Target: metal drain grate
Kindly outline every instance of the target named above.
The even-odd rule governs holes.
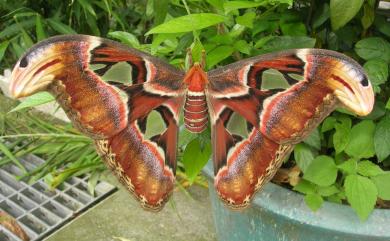
[[[0,209],[12,216],[16,219],[18,223],[25,231],[32,241],[40,240],[48,235],[69,221],[73,219],[76,215],[92,206],[103,199],[116,190],[114,186],[106,182],[98,182],[95,189],[95,197],[89,193],[87,188],[88,176],[81,177],[77,178],[73,177],[69,179],[62,185],[53,191],[49,191],[49,187],[42,179],[30,185],[23,181],[17,181],[14,176],[23,174],[22,172],[15,164],[8,164],[0,167]],[[35,156],[30,155],[20,161],[29,172],[45,161]],[[21,241],[18,237],[0,225],[0,241]]]

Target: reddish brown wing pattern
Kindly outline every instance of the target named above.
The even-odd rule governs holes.
[[[76,127],[85,134],[94,139],[98,150],[107,164],[111,167],[122,182],[137,198],[146,209],[160,210],[173,189],[176,164],[176,157],[178,126],[178,116],[183,104],[183,92],[182,81],[184,74],[159,60],[142,52],[127,47],[112,41],[91,36],[77,35],[70,35],[51,38],[36,45],[25,54],[16,65],[12,75],[11,92],[16,97],[27,96],[41,90],[47,90],[54,94]],[[102,76],[119,62],[126,63],[131,66],[132,83],[103,82]],[[161,115],[166,127],[161,133],[149,139],[145,138],[145,130],[148,114],[154,109]]]
[[[222,200],[230,207],[237,209],[248,205],[255,192],[259,190],[273,176],[285,157],[290,153],[294,145],[304,139],[338,104],[342,104],[357,114],[366,115],[371,111],[374,99],[372,89],[362,68],[353,60],[345,56],[332,51],[309,49],[293,50],[260,56],[241,61],[209,72],[208,77],[207,95],[212,129],[213,157],[215,173],[215,186]],[[278,70],[290,86],[286,89],[262,89],[263,73],[269,69]],[[247,137],[238,137],[230,133],[227,129],[227,124],[233,111],[241,115],[247,122],[249,133]],[[300,75],[304,78],[300,81],[294,78],[292,74]]]

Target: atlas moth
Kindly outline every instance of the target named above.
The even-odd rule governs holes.
[[[284,159],[292,150],[295,144],[301,141],[331,112],[338,106],[343,106],[358,115],[364,116],[371,112],[374,102],[373,89],[361,66],[351,58],[333,51],[320,49],[293,49],[249,58],[206,72],[202,68],[201,64],[196,63],[186,72],[181,71],[153,56],[110,40],[86,35],[64,35],[50,38],[35,45],[17,62],[13,70],[10,91],[15,98],[28,96],[44,90],[53,94],[76,128],[95,141],[97,151],[121,182],[140,202],[145,209],[157,211],[162,208],[170,196],[174,188],[177,157],[178,131],[182,114],[184,118],[184,125],[190,132],[201,133],[209,124],[211,128],[212,160],[214,165],[215,187],[221,200],[231,208],[237,209],[247,207],[255,193],[259,190],[272,178]],[[104,81],[102,77],[119,63],[129,65],[130,82]],[[286,87],[263,89],[264,73],[270,70],[277,71],[283,78]],[[152,111],[157,112],[165,123],[162,132],[147,137],[148,117]],[[234,114],[245,120],[247,135],[242,136],[229,130],[228,125]]]

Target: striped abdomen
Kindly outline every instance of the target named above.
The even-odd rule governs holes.
[[[200,94],[198,95],[192,95],[188,92],[187,95],[184,110],[184,120],[186,128],[191,132],[195,133],[199,133],[203,131],[207,126],[208,118],[208,113],[206,100],[205,96],[203,92],[196,92]]]

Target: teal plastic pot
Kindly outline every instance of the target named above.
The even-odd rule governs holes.
[[[261,192],[256,195],[250,207],[241,211],[235,211],[228,208],[220,201],[215,191],[213,183],[213,169],[210,162],[203,171],[208,178],[210,195],[218,240],[223,241],[283,241],[331,241],[335,240],[340,241],[390,241],[390,210],[382,209],[375,209],[366,222],[361,222],[358,217],[349,206],[326,202],[323,205],[317,212],[313,212],[304,204],[304,196],[279,186],[272,183],[267,184]]]

